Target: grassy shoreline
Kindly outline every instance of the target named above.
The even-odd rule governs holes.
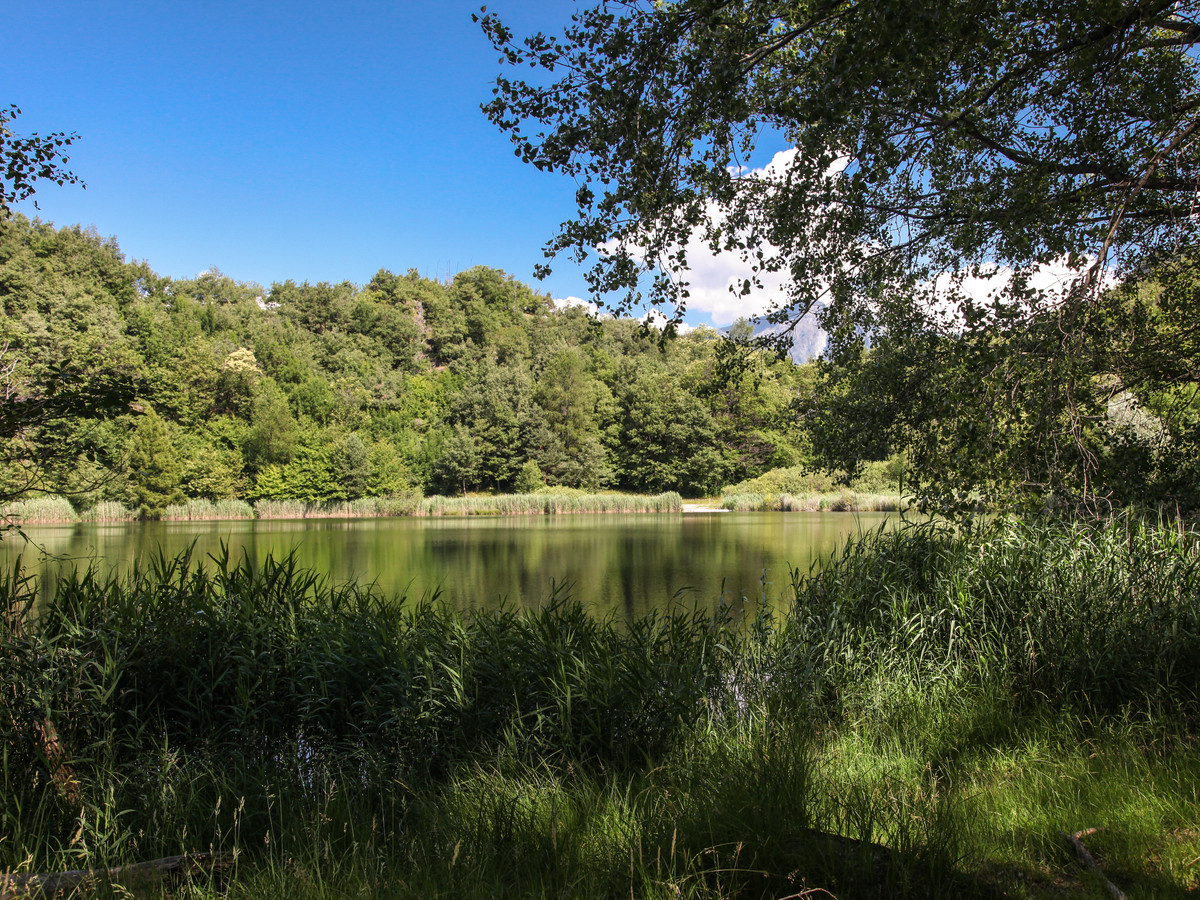
[[[457,497],[367,498],[319,503],[294,500],[260,500],[256,501],[195,499],[166,507],[159,519],[163,521],[216,521],[262,519],[342,519],[351,518],[534,515],[551,515],[581,513],[655,513],[684,511],[688,504],[674,491],[656,495],[557,493],[535,493]],[[898,511],[905,508],[899,495],[841,491],[798,495],[782,494],[731,494],[709,500],[713,508],[731,511],[776,511],[869,512]],[[79,513],[66,498],[53,496],[9,503],[0,509],[0,518],[22,525],[125,522],[138,520],[137,512],[111,500]]]
[[[683,507],[682,498],[674,491],[655,495],[563,493],[542,492],[533,494],[510,494],[457,497],[430,496],[426,497],[366,498],[348,501],[310,502],[299,500],[258,500],[251,504],[244,501],[196,499],[168,506],[157,519],[161,521],[210,521],[268,519],[340,519],[349,518],[533,515],[552,515],[582,513],[646,513],[679,512]],[[65,497],[46,497],[10,503],[0,509],[0,517],[16,524],[70,524],[80,522],[116,522],[138,520],[138,514],[119,503],[106,502],[81,513],[76,511]]]
[[[0,872],[113,865],[208,848],[239,851],[236,871],[225,886],[200,880],[184,893],[194,897],[595,896],[677,897],[790,896],[882,897],[1103,897],[1103,882],[1080,869],[1060,833],[1101,828],[1084,838],[1109,877],[1132,896],[1187,897],[1200,886],[1200,532],[1127,520],[1092,526],[997,521],[970,533],[925,526],[868,535],[811,575],[797,573],[770,615],[740,623],[725,610],[672,610],[633,622],[597,621],[562,596],[537,611],[454,612],[435,603],[397,602],[356,585],[332,587],[286,560],[252,565],[227,559],[208,577],[187,559],[161,559],[127,579],[65,578],[35,626],[21,619],[38,586],[18,573],[0,580],[1,730]]]
[[[797,511],[846,512],[892,512],[905,510],[908,506],[900,495],[848,490],[835,491],[825,491],[806,494],[778,494],[744,493],[723,495],[721,499],[722,508],[732,511],[770,511],[793,512]]]

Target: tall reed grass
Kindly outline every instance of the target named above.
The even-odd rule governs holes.
[[[242,796],[260,795],[264,780],[303,795],[318,789],[323,773],[338,772],[377,796],[399,784],[442,778],[464,760],[501,752],[529,762],[627,764],[660,754],[700,715],[719,651],[710,616],[660,615],[621,627],[594,619],[577,605],[556,596],[539,613],[456,613],[435,601],[407,604],[352,585],[334,587],[297,567],[294,556],[256,566],[222,557],[208,573],[185,557],[154,560],[125,579],[78,573],[60,578],[53,603],[33,622],[29,618],[37,586],[18,572],[0,580],[4,672],[1,722],[13,724],[4,733],[4,833],[24,836],[21,854],[68,850],[80,821],[69,791],[49,791],[66,764],[84,786],[102,791],[88,800],[122,812],[124,825],[147,836],[139,852],[164,855],[179,836],[137,812],[163,779],[220,771],[224,786]],[[244,808],[244,820],[260,834],[270,826],[271,809],[261,805]],[[178,827],[203,828],[192,809]],[[17,843],[0,847],[12,865]]]
[[[367,498],[319,503],[300,500],[257,500],[252,506],[242,500],[214,500],[198,498],[167,506],[160,518],[172,521],[228,520],[245,519],[360,518],[400,516],[541,515],[576,513],[636,513],[677,512],[682,509],[682,497],[673,492],[650,496],[636,495],[538,492],[534,494],[457,498],[436,496],[425,498],[414,496]],[[47,497],[9,503],[0,508],[0,515],[13,522],[31,524],[84,521],[89,522],[133,521],[137,513],[114,501],[104,501],[78,515],[65,497]]]
[[[0,506],[0,519],[23,524],[42,524],[76,522],[80,518],[68,500],[58,496],[45,496],[7,503]]]
[[[792,575],[793,612],[774,633],[788,661],[772,661],[771,678],[799,678],[812,696],[835,697],[858,705],[879,681],[922,685],[970,683],[982,689],[999,686],[1019,704],[1066,706],[1109,715],[1131,705],[1148,705],[1191,717],[1200,711],[1200,533],[1126,518],[1106,523],[1038,524],[1006,519],[959,534],[937,523],[877,534],[848,543],[840,556],[816,572]]]
[[[199,499],[190,499],[183,503],[168,505],[161,516],[162,520],[187,521],[251,519],[255,517],[255,510],[245,501],[226,499],[219,500]]]
[[[520,515],[546,515],[580,513],[639,513],[678,512],[682,510],[682,497],[677,493],[671,492],[655,495],[548,493],[508,494],[479,497],[427,497],[418,506],[414,514],[421,516]]]
[[[411,496],[400,497],[360,498],[347,501],[334,501],[319,503],[297,500],[259,500],[254,502],[254,514],[262,519],[331,518],[363,518],[413,515],[418,506],[419,498]]]
[[[729,609],[666,612],[631,622],[597,621],[560,593],[541,610],[454,612],[433,599],[400,602],[355,585],[331,586],[286,558],[256,565],[223,557],[207,576],[188,557],[155,560],[126,577],[62,576],[53,601],[33,617],[37,583],[16,571],[0,578],[0,835],[0,868],[74,868],[215,847],[244,853],[228,896],[691,896],[984,897],[1037,895],[1080,879],[1057,833],[1099,824],[1107,829],[1089,839],[1130,894],[1185,897],[1200,887],[1200,533],[1127,519],[1096,525],[1000,521],[964,531],[931,525],[867,534],[818,568],[794,573],[787,594],[754,621],[739,621]]]
[[[70,501],[63,497],[52,495],[13,502],[0,506],[0,516],[19,524],[53,524],[57,523],[133,521],[138,515],[117,501],[100,501],[93,507],[76,512]]]
[[[820,493],[798,495],[786,494],[725,494],[721,500],[722,508],[734,511],[786,511],[877,512],[901,510],[905,508],[902,499],[897,495],[862,493],[846,490],[838,492]]]

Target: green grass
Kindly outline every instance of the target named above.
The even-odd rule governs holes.
[[[353,585],[332,588],[286,559],[255,566],[226,559],[207,577],[189,559],[159,560],[124,580],[68,577],[36,623],[24,617],[37,586],[14,572],[2,585],[0,721],[4,735],[0,869],[42,870],[123,862],[212,847],[242,854],[229,885],[194,885],[195,896],[266,897],[786,897],[1104,897],[1104,886],[1073,859],[1060,833],[1100,827],[1085,839],[1107,875],[1133,897],[1186,897],[1200,888],[1200,534],[1128,519],[1095,526],[998,521],[970,532],[932,526],[869,535],[811,573],[798,573],[772,613],[741,623],[728,610],[667,612],[635,622],[597,621],[561,595],[537,611],[452,612],[434,601],[397,602]],[[47,745],[45,722],[53,723],[59,750]]]

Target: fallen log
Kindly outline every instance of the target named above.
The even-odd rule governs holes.
[[[1107,890],[1114,900],[1127,900],[1127,895],[1105,876],[1094,858],[1083,843],[1082,838],[1099,831],[1101,829],[1093,827],[1070,834],[1059,832],[1072,846],[1081,862],[1090,870],[1097,873],[1104,882]]]
[[[105,869],[86,869],[43,874],[22,874],[0,873],[0,900],[27,900],[31,898],[64,898],[83,894],[103,885],[114,886],[118,885],[134,894],[160,888],[163,882],[209,874],[232,867],[236,854],[228,852],[207,852],[175,856]]]

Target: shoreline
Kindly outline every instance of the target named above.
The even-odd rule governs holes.
[[[718,498],[682,499],[671,493],[656,495],[600,494],[577,495],[539,494],[448,498],[437,496],[405,501],[380,498],[312,504],[301,501],[258,501],[253,507],[243,501],[194,501],[179,505],[156,519],[143,518],[115,503],[101,515],[92,511],[76,514],[65,500],[51,504],[58,508],[24,516],[12,507],[21,505],[21,500],[0,511],[0,519],[10,527],[92,524],[114,524],[147,521],[170,522],[202,522],[276,520],[337,520],[393,518],[448,518],[591,514],[634,514],[679,513],[684,515],[723,514],[736,511],[857,513],[862,512],[892,512],[900,510],[900,498],[878,495],[857,496],[816,494],[779,499],[762,497],[758,504],[719,503]],[[225,503],[239,508],[235,511],[215,509]]]
[[[528,494],[503,494],[462,497],[433,497],[368,498],[315,502],[296,500],[257,500],[253,505],[243,500],[217,501],[198,499],[168,506],[158,517],[143,517],[119,503],[105,502],[90,510],[78,513],[65,498],[52,496],[28,501],[17,501],[0,508],[0,516],[11,528],[41,525],[108,524],[142,521],[176,522],[329,519],[422,518],[485,516],[647,513],[682,512],[683,500],[675,491],[651,495],[613,494],[546,493]]]

